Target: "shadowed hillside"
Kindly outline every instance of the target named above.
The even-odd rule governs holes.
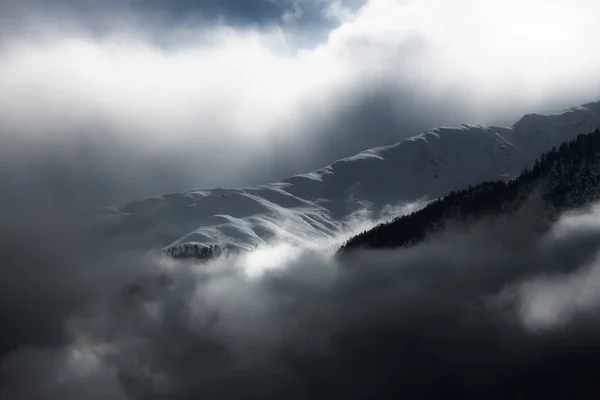
[[[543,201],[543,212],[551,219],[560,211],[578,207],[598,198],[600,194],[600,130],[596,129],[592,133],[580,135],[575,139],[553,148],[538,158],[530,168],[526,168],[517,178],[507,181],[489,181],[457,191],[453,191],[428,205],[424,209],[379,225],[352,238],[341,247],[341,253],[360,248],[390,248],[410,245],[420,241],[428,235],[443,230],[449,223],[474,221],[484,216],[516,211],[534,192],[538,191]]]

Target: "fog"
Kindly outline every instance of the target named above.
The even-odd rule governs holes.
[[[578,396],[596,391],[591,366],[598,361],[597,342],[597,250],[599,242],[598,207],[562,217],[540,236],[535,202],[514,214],[455,229],[409,249],[378,252],[360,252],[340,259],[320,250],[295,248],[279,243],[205,264],[185,263],[120,252],[95,251],[77,226],[50,232],[26,225],[3,231],[0,316],[3,321],[0,372],[2,399],[49,399],[110,398],[121,399],[254,398],[361,398],[365,396],[427,398],[445,395],[503,398],[518,395]]]
[[[142,187],[127,198],[197,187],[234,186],[264,183],[308,171],[370,147],[392,143],[435,126],[468,123],[509,124],[526,112],[553,112],[599,98],[600,57],[591,50],[600,31],[594,17],[600,11],[595,1],[495,1],[484,4],[473,0],[455,2],[378,0],[363,2],[296,2],[304,17],[293,22],[279,14],[251,7],[229,7],[225,2],[218,12],[210,4],[179,2],[170,8],[151,1],[145,9],[135,2],[127,9],[110,2],[100,9],[87,2],[70,1],[51,9],[40,2],[3,3],[3,12],[21,24],[4,23],[0,52],[0,129],[3,141],[22,143],[20,160],[38,159],[40,152],[47,157],[71,160],[69,168],[78,169],[78,148],[93,141],[99,160],[109,159],[112,174],[129,183],[136,181]],[[290,2],[272,3],[286,12],[294,11]],[[230,9],[247,18],[225,19]]]

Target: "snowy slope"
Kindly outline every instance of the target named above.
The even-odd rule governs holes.
[[[539,156],[531,168],[525,169],[517,178],[507,181],[487,181],[462,190],[452,192],[432,202],[419,211],[407,216],[403,216],[385,224],[381,224],[350,239],[340,250],[341,255],[357,249],[372,248],[391,248],[411,246],[439,233],[445,231],[448,226],[457,230],[463,223],[472,224],[484,217],[505,216],[519,211],[522,218],[531,218],[529,226],[539,233],[550,227],[552,222],[563,216],[565,212],[581,209],[597,201],[600,197],[600,128],[590,133],[579,135],[575,140],[564,142],[559,146]],[[536,207],[523,207],[527,203]]]
[[[354,233],[365,229],[378,220],[389,218],[420,206],[424,200],[436,198],[452,190],[460,189],[485,180],[513,177],[543,152],[581,133],[586,133],[600,126],[600,101],[570,109],[558,115],[527,114],[511,127],[476,126],[444,127],[436,128],[390,146],[370,149],[307,174],[293,176],[281,182],[246,188],[223,188],[176,193],[129,203],[118,208],[101,210],[103,232],[110,234],[111,239],[124,246],[143,248],[164,248],[188,243],[234,245],[245,248],[280,239],[305,245],[333,245]]]

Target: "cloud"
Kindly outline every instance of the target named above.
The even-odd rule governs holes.
[[[154,189],[182,190],[195,186],[231,186],[265,182],[312,169],[372,146],[388,144],[433,126],[466,123],[509,123],[526,111],[553,111],[598,98],[597,74],[600,58],[591,49],[598,29],[592,16],[597,14],[597,4],[591,1],[505,2],[480,3],[470,0],[456,2],[379,0],[366,2],[294,2],[306,14],[311,6],[333,21],[318,40],[304,41],[313,34],[310,24],[293,26],[280,22],[254,25],[178,18],[163,26],[141,17],[142,12],[123,11],[106,5],[110,23],[99,35],[92,22],[96,11],[92,3],[79,3],[89,17],[76,20],[57,16],[36,3],[26,8],[26,15],[41,15],[27,35],[9,31],[3,37],[0,53],[0,114],[3,138],[26,137],[30,145],[62,159],[54,151],[72,146],[83,137],[112,143],[127,158],[136,153],[134,164],[153,163],[152,171],[167,167],[180,175],[179,183]],[[124,172],[136,168],[123,166]]]
[[[519,298],[521,319],[528,328],[535,331],[560,328],[568,325],[582,316],[595,312],[600,304],[600,298],[597,293],[600,281],[597,246],[600,235],[598,220],[600,208],[596,205],[589,209],[563,215],[553,227],[549,234],[541,245],[541,249],[550,249],[559,254],[567,254],[574,259],[568,265],[574,261],[581,267],[575,270],[561,269],[537,275],[507,290]],[[561,256],[556,263],[561,263],[566,260]]]
[[[246,1],[234,0],[225,0],[221,1],[209,0],[192,1],[188,0],[174,0],[170,1],[154,0],[147,1],[135,0],[124,2],[109,0],[101,4],[87,0],[58,0],[51,4],[38,0],[25,0],[17,2],[11,1],[3,2],[0,7],[4,15],[23,20],[30,21],[32,17],[43,18],[44,16],[59,17],[63,19],[74,19],[78,18],[90,23],[110,24],[109,19],[121,14],[128,14],[142,20],[147,19],[155,23],[171,25],[183,19],[226,20],[231,23],[242,24],[260,24],[278,22],[286,11],[295,5],[299,6],[298,2],[283,0],[250,0]],[[19,29],[14,25],[10,24],[11,29]]]
[[[594,374],[590,368],[599,358],[591,349],[597,346],[597,316],[589,306],[597,304],[593,291],[595,273],[584,272],[594,263],[599,236],[588,235],[596,211],[564,216],[540,238],[534,204],[515,214],[487,220],[469,227],[457,228],[410,249],[358,253],[340,260],[320,251],[282,246],[265,247],[253,253],[221,259],[209,264],[180,263],[109,251],[93,241],[88,247],[77,229],[49,235],[32,225],[23,225],[21,230],[7,229],[3,237],[0,315],[4,323],[0,372],[2,398],[52,399],[93,398],[143,399],[158,398],[279,398],[293,396],[300,398],[363,398],[367,395],[431,398],[450,393],[460,396],[497,397],[594,394]],[[558,305],[561,324],[538,324],[546,321],[537,308]],[[545,276],[556,276],[555,285],[547,285]],[[28,251],[18,251],[18,238],[23,244]]]
[[[125,2],[114,0],[107,0],[100,3],[88,0],[56,0],[50,4],[41,0],[28,0],[16,1],[8,0],[0,4],[0,31],[6,34],[15,35],[33,36],[51,31],[59,31],[84,26],[88,34],[101,37],[116,29],[132,26],[147,28],[154,33],[153,38],[164,44],[170,41],[160,41],[160,36],[174,28],[222,25],[241,27],[256,27],[282,25],[291,30],[302,30],[304,38],[300,42],[307,44],[323,36],[330,29],[364,4],[364,0],[203,0],[196,1],[186,0],[132,0]],[[61,25],[49,27],[58,22]]]

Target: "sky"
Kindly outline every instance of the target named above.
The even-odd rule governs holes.
[[[113,203],[142,196],[199,187],[240,186],[270,182],[309,171],[371,147],[390,144],[434,126],[479,123],[509,125],[527,112],[554,112],[600,98],[600,56],[593,50],[600,28],[594,19],[600,8],[594,0],[515,1],[365,0],[140,1],[42,0],[0,1],[0,133],[7,144],[1,151],[20,155],[13,170],[43,185],[45,168],[19,168],[20,163],[47,165],[49,159],[79,184],[92,181],[85,176],[87,169],[103,176],[100,185],[118,188],[116,196],[103,189],[106,202]]]

